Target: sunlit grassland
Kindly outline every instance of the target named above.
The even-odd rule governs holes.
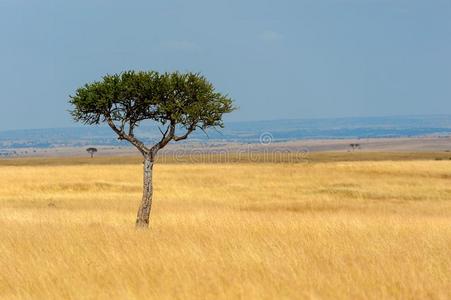
[[[137,158],[51,159],[0,160],[0,299],[28,298],[49,299],[172,299],[176,298],[209,299],[284,299],[384,299],[451,299],[451,161],[446,158],[451,154],[405,154],[401,157],[375,153],[355,154],[312,154],[309,159],[280,159],[280,163],[227,158],[233,162],[162,161],[154,167],[155,196],[150,231],[134,230],[135,213],[141,196],[142,168]]]

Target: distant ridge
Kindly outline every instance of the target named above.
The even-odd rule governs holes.
[[[208,136],[201,132],[194,132],[191,141],[214,141],[248,143],[258,143],[263,133],[270,135],[274,142],[278,142],[311,139],[333,139],[366,138],[409,137],[432,136],[451,136],[451,115],[433,115],[431,116],[405,116],[371,117],[329,118],[257,121],[239,122],[227,122],[225,128],[218,131],[211,130],[207,132]],[[28,148],[78,147],[88,145],[108,145],[115,146],[128,144],[118,141],[113,132],[107,126],[85,126],[83,127],[39,129],[0,131],[0,149]],[[159,138],[160,133],[154,126],[144,125],[138,129],[136,134],[148,142]]]

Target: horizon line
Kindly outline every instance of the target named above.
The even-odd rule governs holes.
[[[369,119],[392,118],[406,118],[445,117],[450,117],[451,119],[451,114],[411,114],[401,115],[395,114],[397,115],[384,115],[362,116],[347,116],[325,117],[313,117],[291,118],[260,119],[235,121],[226,121],[223,123],[228,124],[252,123],[275,122],[298,121],[302,120],[306,121],[311,120],[335,120],[358,119]],[[78,123],[74,123],[74,126],[67,126],[47,127],[25,128],[8,129],[4,130],[0,130],[0,133],[19,131],[48,130],[63,129],[75,129],[84,128],[101,127],[105,127],[103,123],[96,125],[89,125],[89,126]]]

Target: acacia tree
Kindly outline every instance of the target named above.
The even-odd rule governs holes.
[[[94,155],[97,151],[98,152],[97,148],[89,147],[91,148],[87,148],[86,150],[90,155],[92,159]]]
[[[107,123],[117,135],[119,140],[126,140],[136,147],[143,156],[144,160],[143,196],[138,210],[136,222],[137,227],[149,227],[152,200],[152,170],[157,153],[171,141],[178,141],[185,140],[193,132],[198,129],[205,131],[208,127],[223,127],[223,114],[231,112],[235,109],[233,102],[229,97],[216,91],[213,85],[204,77],[196,73],[159,73],[154,71],[142,72],[127,71],[120,74],[104,76],[101,81],[90,83],[78,89],[69,102],[73,105],[72,116],[76,121],[91,125],[103,123]],[[148,120],[155,121],[161,133],[161,139],[152,145],[147,145],[134,135],[134,131],[142,122]]]
[[[355,149],[360,149],[361,145],[357,143],[351,143],[350,146],[352,149],[352,151],[355,151]]]

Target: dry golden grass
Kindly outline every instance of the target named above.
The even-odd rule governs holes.
[[[275,163],[295,163],[307,162],[311,163],[326,162],[369,161],[394,161],[435,160],[439,161],[446,160],[451,160],[451,152],[446,151],[436,152],[376,152],[366,151],[344,152],[314,152],[314,153],[290,151],[282,148],[277,153],[277,149],[271,152],[265,150],[259,151],[246,150],[242,152],[222,151],[216,151],[186,155],[186,152],[169,151],[165,153],[159,153],[157,160],[159,163],[170,164],[176,164],[185,163],[189,164],[210,163],[266,163],[270,162]],[[85,157],[44,157],[16,158],[0,159],[0,166],[45,166],[92,165],[93,163],[101,165],[113,165],[136,164],[142,162],[142,158],[135,156],[124,156],[120,157],[104,156],[96,156],[94,161]]]
[[[133,223],[141,192],[141,165],[134,160],[119,164],[117,159],[63,160],[60,165],[54,161],[48,165],[38,161],[10,161],[0,166],[0,299],[289,299],[451,299],[451,161],[378,161],[297,163],[161,164],[155,166],[155,192],[152,227],[149,231],[135,231]]]

